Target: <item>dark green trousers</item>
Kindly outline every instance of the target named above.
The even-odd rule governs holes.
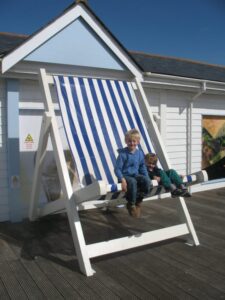
[[[165,170],[160,170],[160,173],[161,183],[165,188],[169,189],[172,183],[173,184],[174,184],[178,189],[183,182],[181,178],[175,170],[171,169],[170,170],[164,171]]]

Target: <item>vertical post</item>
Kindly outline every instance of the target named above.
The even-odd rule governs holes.
[[[192,124],[193,106],[193,101],[190,101],[188,109],[187,120],[187,174],[191,174],[192,172]]]
[[[19,133],[19,81],[14,79],[8,79],[7,82],[7,129],[7,143],[8,175],[8,183],[9,205],[9,214],[11,222],[18,222],[22,220],[22,214],[23,216],[22,208],[20,188],[20,166]]]

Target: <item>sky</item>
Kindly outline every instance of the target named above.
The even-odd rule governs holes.
[[[128,50],[139,51],[164,56],[181,58],[213,64],[225,65],[225,0],[88,0],[88,4],[92,10],[101,20],[109,30],[121,43]],[[0,32],[9,32],[23,34],[31,34],[38,30],[60,14],[65,9],[75,1],[71,0],[0,0]]]

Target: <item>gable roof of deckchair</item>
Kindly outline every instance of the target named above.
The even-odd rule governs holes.
[[[121,57],[118,57],[131,72],[132,73],[139,77],[142,77],[142,69],[136,62],[132,56],[126,49],[109,30],[102,22],[86,4],[82,2],[83,3],[77,3],[71,5],[67,8],[57,17],[52,20],[45,26],[41,28],[27,38],[21,43],[18,42],[17,46],[12,48],[6,52],[3,51],[2,66],[2,73],[6,72],[9,69],[46,41],[51,38],[54,34],[58,34],[55,29],[53,34],[49,33],[45,40],[39,38],[41,41],[39,45],[37,40],[36,44],[36,48],[32,48],[27,50],[25,55],[21,55],[21,49],[24,49],[33,39],[38,37],[43,32],[50,28],[56,22],[61,18],[71,11],[81,7],[81,16],[86,13],[93,18],[95,23],[98,27],[104,31],[105,37],[109,37],[112,42],[114,49],[111,49],[117,57],[119,52],[120,55],[121,53]],[[16,59],[15,57],[13,62],[7,64],[7,59],[12,56],[15,51],[17,51]],[[66,27],[69,23],[63,26],[60,30]],[[77,19],[75,18],[70,20],[72,22]],[[101,34],[102,40],[106,43]],[[115,53],[115,48],[119,51]]]

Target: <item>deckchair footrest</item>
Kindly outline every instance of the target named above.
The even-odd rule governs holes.
[[[165,228],[155,230],[148,232],[142,233],[138,233],[135,235],[125,237],[111,240],[92,244],[86,245],[89,258],[95,257],[112,253],[120,251],[127,250],[131,248],[142,246],[149,244],[176,237],[188,234],[189,232],[187,225],[185,224],[181,224]]]

